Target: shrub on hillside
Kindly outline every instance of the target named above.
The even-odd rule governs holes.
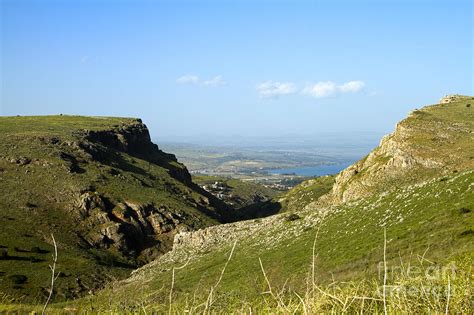
[[[27,282],[27,277],[24,275],[12,275],[7,278],[14,284],[17,285],[23,284]]]
[[[459,210],[460,213],[463,214],[470,213],[471,211],[472,210],[466,207],[461,207]]]
[[[290,214],[285,217],[286,222],[287,221],[294,221],[302,218],[298,215],[299,214],[293,213]]]
[[[30,251],[31,253],[35,253],[44,254],[50,252],[47,250],[41,249],[40,247],[36,246],[32,247],[31,247]]]

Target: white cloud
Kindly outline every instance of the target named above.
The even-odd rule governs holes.
[[[256,88],[261,97],[277,97],[281,95],[285,95],[295,93],[296,89],[293,83],[289,82],[281,82],[268,81],[258,84]]]
[[[198,76],[191,74],[187,74],[178,78],[176,81],[179,84],[184,84],[195,85],[203,87],[214,87],[219,86],[227,84],[226,83],[223,78],[222,75],[217,75],[208,80],[203,80]]]
[[[365,84],[363,81],[350,81],[343,84],[338,87],[341,92],[343,93],[347,93],[351,92],[353,93],[361,91],[364,88]]]
[[[323,98],[328,97],[335,96],[339,94],[354,93],[361,91],[365,87],[365,83],[362,81],[350,81],[339,85],[331,81],[327,81],[323,82],[318,82],[314,84],[310,84],[303,89],[301,93],[307,95],[317,98]]]
[[[331,96],[336,94],[338,89],[336,84],[335,83],[330,81],[325,81],[327,82],[319,82],[315,84],[307,86],[302,90],[302,94],[308,95],[312,96],[316,98],[322,98]]]
[[[194,75],[189,74],[179,77],[176,81],[177,83],[182,84],[198,84],[199,82],[199,77]]]
[[[211,87],[225,85],[226,83],[221,75],[218,75],[209,80],[207,80],[203,82],[203,85],[207,87],[207,86]]]

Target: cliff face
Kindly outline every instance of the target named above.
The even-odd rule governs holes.
[[[121,125],[108,130],[84,131],[84,139],[91,143],[100,144],[106,148],[122,152],[127,154],[167,168],[171,176],[187,184],[192,184],[191,176],[185,167],[177,161],[175,155],[163,152],[151,140],[148,128],[138,119],[130,122],[131,123]],[[103,158],[99,150],[95,150],[83,142],[81,144],[84,149],[89,149],[89,153],[99,160]]]
[[[419,182],[431,177],[434,173],[439,174],[449,174],[474,167],[474,113],[469,104],[473,102],[474,98],[461,96],[450,96],[441,100],[441,104],[430,106],[411,112],[409,116],[398,124],[392,134],[386,136],[381,140],[380,145],[364,158],[344,170],[337,176],[331,192],[322,198],[319,202],[340,203],[350,201],[376,193],[384,193],[404,185]]]
[[[147,261],[171,249],[173,236],[176,232],[192,230],[206,226],[199,218],[190,219],[186,212],[178,208],[170,208],[166,203],[156,204],[151,200],[137,203],[129,200],[133,195],[110,199],[95,191],[85,191],[78,198],[78,204],[84,217],[93,223],[88,225],[92,227],[85,237],[90,245],[107,248],[112,247],[126,255],[140,256],[143,260]],[[90,156],[92,160],[107,165],[120,165],[120,154],[138,159],[167,171],[170,177],[182,183],[186,190],[169,183],[165,186],[165,190],[183,199],[184,203],[194,208],[205,215],[219,221],[226,221],[227,216],[231,215],[227,206],[192,182],[191,176],[185,166],[179,163],[174,155],[163,152],[151,140],[148,128],[138,119],[109,129],[99,130],[84,130],[77,147]],[[197,199],[192,194],[200,195]],[[152,188],[158,188],[151,184]]]
[[[46,117],[2,117],[0,123],[0,220],[3,227],[0,231],[0,248],[6,248],[7,256],[19,261],[17,273],[22,273],[29,279],[41,277],[26,290],[14,290],[5,282],[0,282],[0,290],[15,295],[34,291],[32,298],[41,297],[43,278],[47,282],[48,266],[31,265],[29,258],[29,248],[50,248],[50,233],[58,240],[64,271],[68,270],[68,276],[62,282],[63,298],[69,298],[79,296],[103,284],[107,275],[122,277],[127,267],[135,267],[151,260],[171,250],[175,233],[203,228],[231,219],[232,214],[226,205],[193,183],[185,166],[179,163],[174,155],[163,152],[152,142],[147,127],[138,119],[81,117],[73,116],[50,116]],[[37,256],[34,264],[46,263],[45,258]],[[13,254],[18,249],[25,254]],[[0,258],[0,271],[4,262]]]
[[[151,157],[155,154],[160,153],[157,145],[152,143],[150,138],[149,131],[139,118],[126,124],[123,124],[107,130],[85,130],[85,138],[90,141],[94,142],[98,142],[110,148],[127,153],[134,156]],[[176,158],[171,158],[174,156],[170,154],[166,156],[169,157],[176,161]]]

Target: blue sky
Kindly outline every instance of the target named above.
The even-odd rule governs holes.
[[[411,109],[433,103],[446,93],[473,94],[473,14],[472,1],[453,0],[439,1],[154,1],[43,1],[1,0],[1,115],[16,115],[70,114],[142,117],[157,140],[172,140],[182,137],[259,136],[309,135],[323,133],[353,134],[359,132],[387,133]]]

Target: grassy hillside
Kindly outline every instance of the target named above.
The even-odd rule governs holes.
[[[327,176],[323,176],[308,180],[296,186],[285,194],[278,200],[281,204],[284,211],[294,212],[303,210],[306,206],[312,203],[317,201],[320,197],[330,192],[334,184],[335,180],[335,175],[329,175]]]
[[[78,297],[102,286],[110,280],[125,277],[136,267],[169,250],[175,232],[201,228],[214,224],[220,219],[220,204],[204,191],[192,183],[186,169],[174,157],[159,150],[149,139],[148,130],[139,120],[122,118],[59,116],[39,117],[0,117],[0,261],[0,292],[25,302],[44,301],[49,283],[49,264],[51,259],[52,247],[50,234],[54,233],[59,249],[59,263],[58,268],[61,272],[56,293],[56,301]]]

